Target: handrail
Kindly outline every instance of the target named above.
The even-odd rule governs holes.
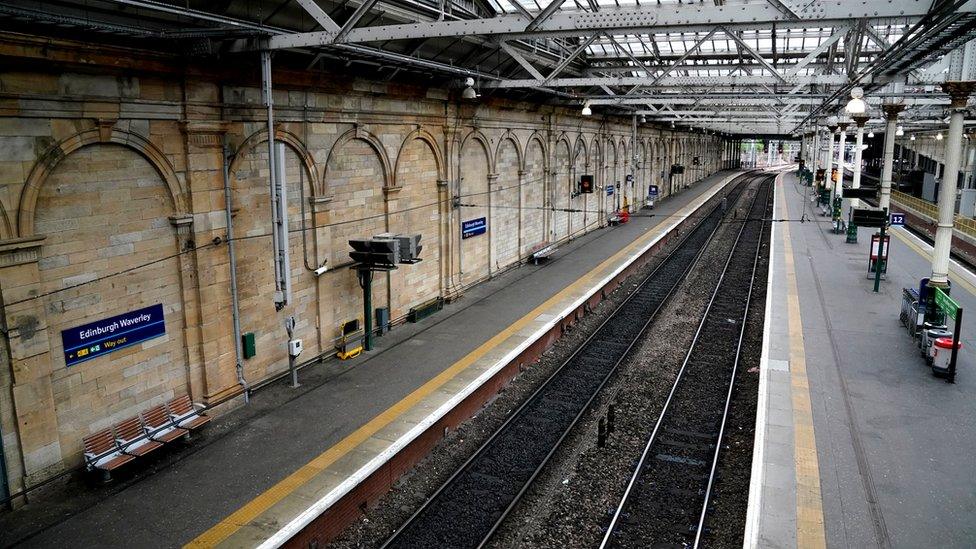
[[[896,190],[891,190],[891,200],[902,205],[910,208],[930,218],[934,221],[938,221],[938,209],[936,205],[930,202]],[[976,238],[976,219],[961,216],[956,213],[954,221],[954,228],[970,236]]]

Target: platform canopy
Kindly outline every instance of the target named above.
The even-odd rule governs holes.
[[[478,95],[501,95],[579,107],[589,105],[594,116],[609,114],[638,115],[650,122],[732,134],[796,135],[807,123],[846,104],[851,87],[863,86],[873,123],[881,124],[880,104],[897,96],[906,98],[906,125],[940,125],[950,98],[937,85],[945,80],[948,53],[976,37],[976,0],[895,0],[873,1],[823,0],[495,0],[70,0],[46,2],[9,0],[0,6],[0,25],[7,28],[47,26],[55,34],[82,32],[113,42],[149,42],[193,55],[230,56],[271,49],[308,71],[349,67],[372,78],[434,81],[434,85],[462,89],[464,77],[473,78]],[[902,82],[895,93],[888,84]]]

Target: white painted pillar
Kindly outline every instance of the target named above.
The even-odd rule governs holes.
[[[880,194],[879,207],[890,209],[890,202],[891,188],[893,176],[893,164],[896,128],[898,114],[906,107],[901,104],[890,104],[882,106],[886,117],[886,125],[884,143],[883,162],[880,186]]]
[[[838,174],[837,179],[834,183],[834,196],[843,198],[843,188],[844,170],[845,152],[846,130],[849,124],[848,122],[841,122],[839,125],[840,131],[837,158],[837,166]]]
[[[944,287],[948,286],[949,259],[955,214],[955,206],[958,174],[961,155],[963,125],[966,105],[970,93],[976,89],[976,82],[945,82],[942,86],[944,91],[951,96],[950,121],[945,151],[945,174],[939,189],[938,204],[939,221],[936,234],[932,264],[932,273],[929,285]]]

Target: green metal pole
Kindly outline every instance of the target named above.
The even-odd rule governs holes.
[[[370,351],[373,349],[372,342],[371,288],[372,276],[372,271],[367,267],[359,267],[358,272],[361,286],[364,292],[364,351]]]
[[[875,275],[874,290],[875,294],[879,292],[881,276],[881,268],[884,255],[885,237],[885,230],[887,223],[888,213],[888,209],[884,208],[885,219],[882,224],[880,230],[880,237],[879,242],[878,255],[875,266],[876,271]]]

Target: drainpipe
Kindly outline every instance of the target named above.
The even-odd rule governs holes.
[[[240,325],[239,299],[236,270],[236,261],[235,244],[232,221],[232,201],[229,177],[229,164],[230,152],[225,140],[223,147],[223,177],[225,204],[226,238],[228,246],[232,308],[233,327],[235,348],[236,369],[237,379],[243,390],[245,403],[249,403],[249,386],[244,376],[242,341],[242,337]]]

